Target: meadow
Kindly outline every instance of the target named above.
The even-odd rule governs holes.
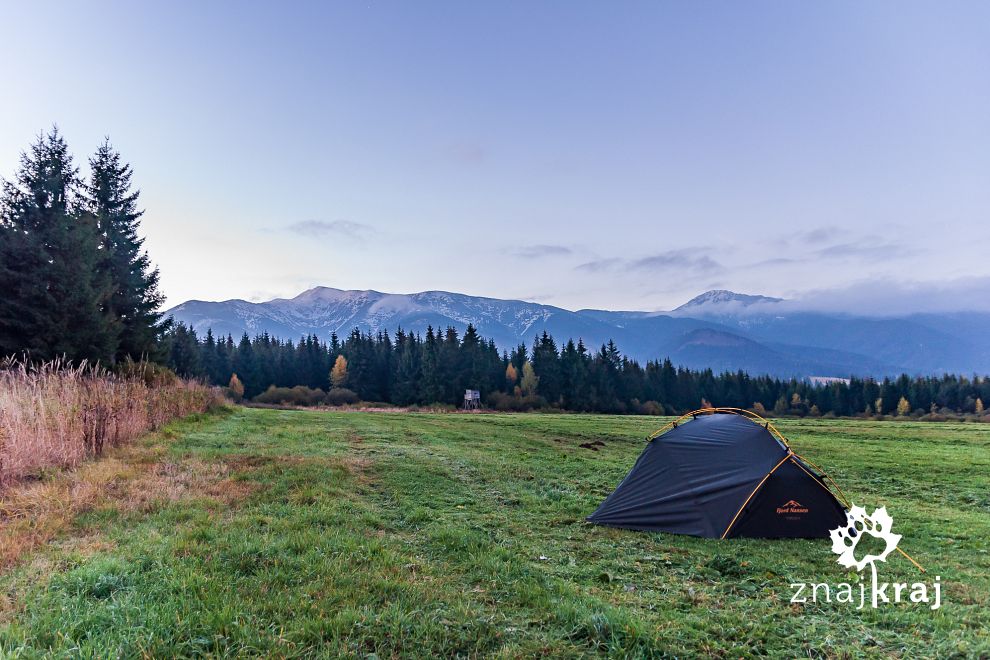
[[[663,425],[664,418],[555,414],[449,414],[265,410],[235,407],[189,417],[73,469],[17,485],[0,495],[0,538],[11,550],[0,556],[0,657],[225,656],[474,657],[587,656],[990,657],[990,426],[978,424],[783,419],[778,425],[798,451],[829,471],[856,505],[888,507],[905,549],[929,571],[924,575],[898,554],[881,567],[883,580],[914,582],[940,576],[944,593],[940,610],[910,604],[863,611],[843,604],[791,604],[791,582],[856,580],[837,563],[826,540],[711,540],[601,528],[583,522],[632,465],[649,433]]]

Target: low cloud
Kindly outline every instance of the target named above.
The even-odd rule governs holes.
[[[964,311],[975,312],[990,312],[990,276],[979,276],[937,281],[905,281],[882,278],[863,280],[844,286],[827,289],[810,290],[794,295],[782,304],[787,308],[797,310],[838,312],[867,316],[894,316],[926,312],[939,313]]]
[[[343,220],[330,221],[314,220],[307,220],[288,225],[287,230],[293,233],[310,238],[325,238],[334,237],[355,240],[364,240],[374,233],[374,229],[370,226],[365,224]]]

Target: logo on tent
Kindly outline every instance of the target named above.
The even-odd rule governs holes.
[[[808,513],[809,509],[793,499],[776,508],[776,512],[778,515],[793,514],[803,514]]]

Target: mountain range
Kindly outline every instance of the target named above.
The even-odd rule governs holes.
[[[885,376],[899,374],[990,373],[990,354],[985,337],[990,336],[990,313],[974,312],[916,314],[880,318],[813,310],[805,300],[800,304],[778,298],[716,290],[702,294],[669,312],[582,310],[572,311],[548,305],[438,291],[404,294],[316,287],[293,298],[254,303],[238,299],[219,302],[190,300],[165,312],[204,335],[209,328],[216,335],[268,334],[293,340],[311,333],[327,340],[334,331],[342,337],[355,328],[370,332],[403,330],[424,333],[429,325],[442,329],[452,325],[462,333],[469,323],[505,350],[524,342],[530,346],[536,336],[546,330],[560,342],[580,338],[593,350],[611,338],[627,356],[641,361],[668,357],[677,365],[789,377]]]

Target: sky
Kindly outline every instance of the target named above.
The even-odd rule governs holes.
[[[990,2],[941,2],[266,2],[77,3],[0,0],[0,54],[4,75],[0,120],[0,176],[12,178],[20,155],[38,133],[57,123],[81,166],[106,135],[133,167],[145,214],[141,230],[170,306],[184,301],[291,297],[314,285],[403,293],[436,289],[579,308],[663,310],[712,288],[808,300],[856,311],[990,308]]]

